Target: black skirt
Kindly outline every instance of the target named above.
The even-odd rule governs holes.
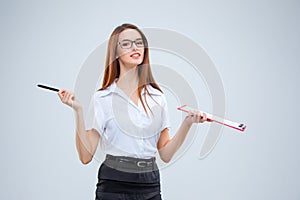
[[[98,176],[98,180],[96,192],[96,200],[161,200],[160,179],[160,175],[154,158],[150,159],[140,159],[128,157],[124,157],[107,155],[105,161],[101,165],[99,169]]]

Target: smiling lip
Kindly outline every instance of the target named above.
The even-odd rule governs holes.
[[[131,57],[140,57],[141,54],[139,53],[135,53],[131,55],[129,56]]]

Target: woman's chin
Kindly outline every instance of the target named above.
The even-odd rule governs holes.
[[[143,62],[141,61],[135,61],[127,63],[127,64],[131,66],[135,66],[135,67],[141,64]]]

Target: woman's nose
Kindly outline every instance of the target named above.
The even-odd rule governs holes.
[[[133,50],[137,50],[138,48],[135,42],[133,42],[132,47]]]

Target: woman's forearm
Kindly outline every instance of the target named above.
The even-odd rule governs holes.
[[[159,152],[160,156],[164,162],[169,162],[179,148],[180,148],[184,141],[188,132],[191,127],[193,123],[201,123],[205,122],[207,119],[205,112],[202,116],[201,111],[189,111],[187,116],[186,116],[178,130],[175,135],[170,141],[168,134],[169,133],[163,135],[167,135],[167,139],[166,137],[162,137],[162,145],[160,142],[160,147]],[[166,141],[168,142],[163,142]]]
[[[190,128],[191,128],[192,124],[187,122],[184,120],[179,128],[176,133],[174,137],[162,148],[159,151],[160,156],[164,162],[169,162],[173,156],[181,146],[183,143]]]
[[[85,127],[83,113],[82,108],[79,109],[75,111],[76,121],[76,146],[81,162],[85,164],[89,163],[91,161],[96,148],[92,141],[91,135],[92,134],[85,130]]]

